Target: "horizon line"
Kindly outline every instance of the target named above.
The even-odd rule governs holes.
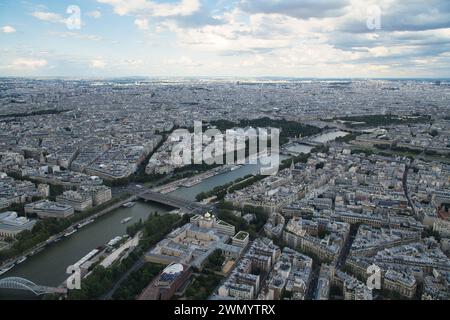
[[[223,80],[227,79],[239,81],[240,80],[263,79],[272,80],[349,80],[445,80],[443,81],[450,80],[450,76],[442,77],[428,77],[424,76],[412,77],[300,77],[278,76],[200,76],[202,75],[194,76],[135,76],[129,75],[119,76],[14,76],[0,75],[0,79],[49,79],[59,80],[70,79],[93,80],[105,80],[128,79],[152,79],[156,80],[161,79],[206,79]]]

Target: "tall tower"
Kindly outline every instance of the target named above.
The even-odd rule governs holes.
[[[295,167],[293,159],[292,158],[290,169],[290,176],[291,180],[293,176],[293,171]]]

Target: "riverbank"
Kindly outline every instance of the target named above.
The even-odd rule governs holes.
[[[96,213],[87,216],[79,220],[75,219],[75,221],[69,226],[63,230],[49,237],[43,241],[24,251],[17,254],[16,256],[5,261],[0,265],[0,268],[4,268],[17,265],[19,259],[23,259],[23,257],[31,257],[40,252],[50,245],[61,240],[65,235],[77,229],[79,225],[83,225],[103,216],[104,215],[120,207],[124,204],[128,202],[136,200],[136,196],[133,195],[120,201],[120,198],[116,198],[116,202],[110,206]]]
[[[65,268],[78,260],[97,247],[103,245],[116,236],[124,235],[128,226],[120,223],[125,218],[133,216],[136,223],[140,219],[145,220],[152,212],[156,211],[161,214],[169,213],[170,209],[166,207],[138,201],[133,208],[121,208],[119,202],[115,208],[110,208],[110,214],[103,214],[99,212],[95,222],[85,227],[71,236],[49,246],[12,270],[5,274],[5,276],[16,276],[25,278],[42,285],[57,286],[63,282],[67,277]],[[247,164],[234,170],[221,173],[205,179],[199,183],[189,187],[182,186],[169,194],[194,202],[197,194],[209,191],[215,188],[249,175],[258,175],[260,164],[255,165]],[[10,298],[12,293],[5,294],[0,293],[0,298]],[[280,156],[280,162],[291,157]],[[15,298],[21,299],[24,294],[16,294]],[[130,202],[131,198],[123,199],[123,203]],[[288,160],[285,165],[289,166],[292,161]],[[302,155],[297,158],[302,158],[306,155]],[[127,191],[123,188],[122,192]]]
[[[169,213],[169,208],[139,201],[131,208],[124,208],[120,206],[109,213],[97,218],[94,223],[87,225],[69,237],[64,237],[59,241],[48,246],[44,250],[29,258],[24,262],[6,273],[1,277],[21,277],[29,280],[41,285],[57,287],[67,279],[66,268],[70,265],[72,265],[93,250],[104,245],[117,236],[124,236],[127,232],[127,228],[133,224],[122,224],[121,221],[128,217],[133,217],[133,222],[145,221],[148,217],[156,212],[160,215],[164,215]],[[23,299],[30,298],[37,299],[34,295],[24,291],[0,290],[0,299]]]

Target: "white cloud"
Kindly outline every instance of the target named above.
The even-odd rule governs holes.
[[[281,14],[301,19],[308,19],[312,17],[326,17],[330,16],[334,17],[342,15],[349,4],[348,0],[285,0],[268,1],[266,0],[241,0],[241,7],[246,11],[252,13]]]
[[[13,69],[35,69],[43,67],[47,65],[47,60],[43,59],[38,59],[22,58],[18,58],[13,61],[12,66]]]
[[[130,66],[140,66],[144,64],[144,61],[140,59],[121,59],[118,64]]]
[[[100,36],[88,34],[83,34],[75,32],[50,32],[48,33],[52,36],[55,36],[63,38],[74,38],[82,40],[99,41],[101,41],[105,39]]]
[[[106,67],[107,63],[102,59],[95,59],[91,61],[90,66],[91,68],[98,69],[104,69]]]
[[[165,26],[171,31],[176,33],[181,44],[190,47],[195,47],[200,50],[215,51],[248,51],[269,50],[294,46],[301,42],[311,39],[315,42],[324,41],[324,36],[313,31],[316,24],[281,15],[277,15],[257,14],[249,16],[238,9],[225,13],[222,18],[226,23],[218,25],[208,25],[197,28],[182,29],[175,23],[165,23]]]
[[[137,29],[144,30],[148,30],[149,26],[148,24],[148,20],[146,19],[136,19],[134,22],[134,24],[139,28]]]
[[[97,19],[101,17],[102,15],[101,11],[97,10],[95,10],[93,11],[88,12],[85,14],[89,17]]]
[[[193,61],[194,60],[190,57],[186,56],[183,56],[177,59],[167,59],[163,61],[164,64],[169,65],[179,66],[191,68],[192,67],[198,67],[202,65],[203,64]]]
[[[32,13],[32,16],[40,20],[55,23],[66,23],[66,20],[60,15],[55,13],[49,12],[39,11],[37,11]]]
[[[374,56],[375,57],[383,57],[388,56],[391,54],[391,50],[390,50],[384,46],[380,46],[378,47],[368,48],[368,52]]]
[[[152,16],[162,17],[179,16],[187,16],[194,13],[200,9],[200,0],[182,0],[176,3],[160,3],[144,0],[97,0],[97,2],[113,6],[115,13],[119,15],[136,14],[148,14]]]
[[[12,33],[16,32],[16,29],[11,26],[7,25],[5,27],[4,25],[1,29],[2,32],[5,33]]]
[[[445,18],[450,12],[447,0],[429,0],[430,4],[423,15],[420,9],[426,7],[421,0],[411,0],[406,4],[401,0],[256,0],[214,1],[202,6],[203,0],[96,0],[109,6],[114,13],[134,22],[129,29],[156,31],[139,33],[134,46],[129,49],[136,54],[125,54],[118,51],[116,58],[97,56],[84,57],[81,65],[110,72],[121,70],[142,72],[161,65],[167,73],[187,72],[191,73],[237,74],[335,76],[351,76],[357,74],[384,72],[394,74],[411,65],[410,71],[437,70],[441,67],[448,73],[450,58],[450,20]],[[49,12],[45,7],[34,8],[33,16],[41,20],[56,23],[64,23],[67,15]],[[381,10],[381,30],[368,30],[367,21],[370,16],[367,8],[376,4]],[[55,36],[80,39],[111,41],[125,43],[119,34],[115,39],[103,39],[94,35],[84,35],[80,32],[60,32]],[[98,18],[103,14],[98,9],[85,13],[85,17]],[[138,53],[150,47],[154,48],[150,57],[142,58]],[[91,49],[85,41],[77,53],[82,54]],[[30,56],[30,52],[24,51],[13,57]],[[170,52],[181,52],[180,56],[172,56]],[[433,20],[433,9],[438,18]],[[51,58],[38,54],[52,62]],[[112,19],[123,19],[117,16]]]

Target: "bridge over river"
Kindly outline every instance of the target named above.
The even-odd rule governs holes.
[[[59,294],[63,294],[67,293],[67,289],[63,288],[58,288],[38,285],[31,281],[23,278],[17,277],[10,277],[6,278],[0,279],[0,289],[21,290],[30,291],[36,295],[40,295],[52,293]]]
[[[147,190],[137,195],[137,197],[145,201],[150,201],[162,204],[176,208],[186,210],[191,212],[195,211],[199,211],[206,210],[208,207],[197,202],[194,202],[184,199],[168,194],[163,194],[156,192],[147,189]]]

